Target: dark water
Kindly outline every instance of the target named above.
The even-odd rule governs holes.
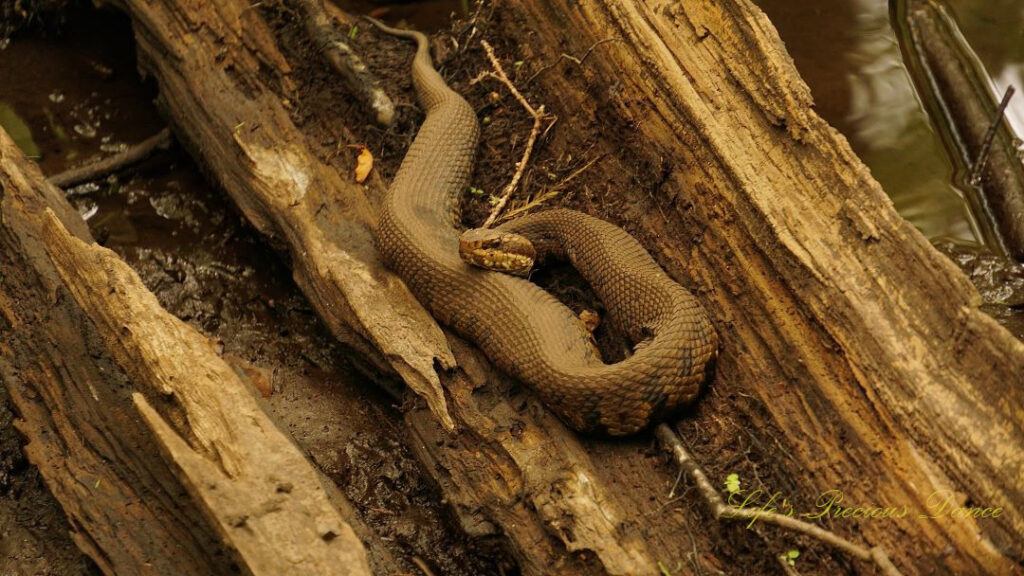
[[[932,240],[949,239],[968,244],[985,244],[988,224],[983,217],[971,213],[966,197],[974,192],[958,182],[955,175],[957,151],[948,149],[926,110],[927,90],[920,90],[906,65],[897,26],[889,20],[896,7],[885,0],[795,2],[784,0],[755,0],[774,22],[799,70],[811,88],[819,113],[849,139],[850,143],[894,201],[899,212]],[[1019,0],[958,0],[949,5],[967,40],[990,75],[992,92],[998,99],[1010,83],[1024,89],[1024,3]],[[1017,97],[1006,113],[1019,134],[1024,133],[1024,97]]]
[[[1018,92],[1005,114],[1018,136],[1024,136],[1024,3],[1020,0],[957,0],[946,3],[973,51],[989,75],[991,92],[999,99],[1009,85],[1013,85]]]

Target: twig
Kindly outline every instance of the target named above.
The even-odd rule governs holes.
[[[49,182],[60,188],[69,188],[82,183],[98,179],[146,159],[159,149],[165,149],[169,147],[173,136],[168,128],[164,128],[160,132],[122,152],[96,162],[64,171],[48,178]]]
[[[708,503],[716,520],[729,519],[758,520],[807,535],[826,543],[862,560],[875,562],[886,576],[899,576],[900,572],[891,562],[884,550],[878,547],[868,549],[812,524],[760,509],[737,508],[725,502],[696,462],[685,448],[677,435],[665,424],[660,424],[656,429],[656,435],[663,445],[671,450],[677,463],[693,478],[700,492]]]
[[[413,556],[411,560],[416,566],[420,569],[424,576],[434,576],[434,574],[423,560],[417,556]]]
[[[498,217],[494,222],[501,222],[509,220],[529,210],[538,206],[548,200],[558,196],[569,182],[588,169],[601,157],[599,156],[595,157],[582,167],[576,170],[560,182],[543,192],[532,195],[523,204],[513,208],[507,212]]]
[[[987,162],[990,149],[999,125],[1003,118],[1006,109],[1015,91],[1014,86],[1010,85],[1005,92],[1003,97],[996,111],[996,114],[984,136],[982,145],[977,158],[972,169],[969,182],[972,186],[976,186],[980,183],[984,167]]]
[[[492,47],[485,39],[480,41],[492,65],[494,72],[483,72],[471,82],[476,83],[487,77],[493,78],[505,84],[512,94],[533,118],[533,126],[521,159],[516,166],[516,170],[510,182],[503,191],[498,201],[481,227],[486,228],[491,226],[504,208],[521,179],[530,158],[534,145],[541,130],[545,110],[543,105],[535,109],[520,92],[508,77],[496,56]]]
[[[578,66],[582,66],[583,62],[588,58],[595,48],[603,44],[615,41],[621,41],[621,38],[609,37],[598,41],[591,45],[585,52],[582,57],[578,58],[562,52],[557,59],[552,63],[538,70],[526,80],[525,84],[529,85],[534,79],[542,73],[554,68],[557,64],[563,60],[568,60],[574,63]]]

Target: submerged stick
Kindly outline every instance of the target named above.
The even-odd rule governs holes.
[[[122,152],[96,162],[64,171],[48,178],[49,182],[61,188],[69,188],[87,182],[99,179],[147,159],[158,150],[168,149],[173,138],[170,129],[164,128],[160,132]]]

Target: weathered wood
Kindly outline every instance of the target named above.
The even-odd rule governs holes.
[[[425,313],[379,261],[368,232],[373,219],[361,190],[324,166],[308,148],[275,93],[259,83],[259,62],[270,62],[283,73],[290,69],[275,48],[264,25],[242,1],[187,7],[173,1],[123,5],[133,19],[139,44],[141,65],[160,82],[160,98],[187,147],[191,148],[260,231],[285,242],[293,256],[297,282],[335,333],[369,359],[396,358],[377,351],[346,323],[358,317],[375,321],[387,351],[404,345],[407,334],[389,322],[417,320]],[[503,445],[487,439],[495,425],[507,427],[516,412],[510,400],[499,400],[502,424],[492,421],[468,396],[467,379],[459,374],[441,373],[452,396],[470,403],[460,417],[467,434],[454,440],[437,423],[437,404],[429,417],[416,413],[412,417],[423,437],[458,443],[450,467],[464,469],[455,476],[469,494],[477,493],[486,514],[495,518],[530,574],[540,574],[557,564],[564,574],[593,572],[593,562],[585,556],[593,553],[611,574],[651,573],[657,566],[636,531],[626,538],[612,497],[600,483],[590,481],[595,468],[576,438],[551,416],[538,408],[529,424],[531,441],[523,447],[517,437],[501,432]],[[509,512],[504,509],[521,496],[516,491],[502,491],[499,482],[476,486],[473,474],[494,475],[494,469],[480,467],[476,457],[485,452],[495,462],[504,461],[509,485],[522,484],[516,477],[524,474],[528,498]],[[406,370],[399,373],[415,388],[419,376]],[[188,22],[204,22],[194,36]],[[582,551],[580,555],[565,555],[565,548]],[[481,441],[482,453],[474,447],[473,438]],[[281,90],[291,92],[285,75]],[[476,530],[477,536],[494,533]],[[381,283],[359,285],[364,280]],[[191,42],[179,41],[186,34]]]
[[[446,427],[453,428],[434,363],[449,369],[455,363],[439,328],[395,276],[380,265],[373,243],[374,213],[359,184],[345,180],[310,153],[286,109],[295,92],[288,74],[291,69],[277,49],[268,27],[249,3],[241,1],[202,3],[183,1],[115,2],[131,16],[139,47],[140,65],[160,82],[159,102],[170,112],[177,134],[260,232],[285,245],[292,258],[295,280],[335,336],[356,350],[360,358],[384,372],[395,372],[428,403]],[[265,85],[263,73],[270,69],[281,96]]]
[[[480,31],[521,49],[508,57],[541,72],[533,82],[538,98],[560,117],[546,148],[554,157],[590,146],[605,159],[591,170],[609,188],[600,205],[581,194],[581,207],[628,227],[650,248],[672,275],[699,291],[724,343],[718,374],[692,428],[740,429],[781,457],[766,464],[805,505],[825,490],[843,490],[847,505],[907,506],[911,516],[898,522],[844,519],[831,526],[845,536],[887,549],[904,574],[934,571],[1012,573],[1022,558],[1023,403],[1015,381],[1024,366],[1024,346],[978,310],[980,298],[965,277],[902,218],[843,139],[814,113],[809,92],[794,69],[770,22],[749,2],[587,2],[538,0],[503,4],[497,25]],[[419,310],[404,291],[364,293],[373,283],[350,286],[339,271],[387,279],[370,247],[368,204],[360,191],[319,163],[279,102],[294,92],[290,70],[257,14],[240,1],[199,4],[156,0],[123,4],[135,23],[143,66],[160,82],[161,102],[195,153],[259,229],[289,246],[300,285],[335,332],[370,358],[396,357],[373,346],[397,346],[407,332],[368,331],[371,314],[385,309]],[[660,565],[689,567],[687,542],[721,565],[738,559],[717,546],[700,510],[669,509],[659,501],[676,477],[645,452],[649,439],[613,442],[577,438],[545,411],[527,391],[492,371],[472,349],[454,340],[460,371],[442,375],[461,434],[451,435],[436,420],[440,404],[407,412],[418,453],[435,473],[468,532],[505,535],[526,574],[653,573]],[[918,518],[932,492],[949,488],[961,503],[1004,508],[999,519]],[[424,373],[397,370],[415,385]],[[599,134],[597,141],[575,141],[578,132]],[[582,65],[559,56],[589,54]],[[447,349],[432,338],[429,350]]]
[[[893,551],[902,570],[910,573],[934,563],[954,571],[1010,572],[1023,555],[1024,473],[1024,399],[1017,383],[1024,364],[1024,346],[978,309],[980,298],[965,277],[894,211],[890,201],[843,139],[813,112],[810,95],[767,18],[748,2],[574,3],[539,0],[523,3],[505,34],[529,28],[535,35],[524,53],[510,58],[555,62],[559,53],[582,54],[602,38],[618,38],[593,52],[578,76],[547,72],[536,79],[566,128],[559,132],[570,150],[573,125],[632,126],[637,132],[626,149],[597,148],[608,155],[598,169],[615,193],[649,208],[647,212],[622,210],[619,201],[592,209],[643,237],[671,272],[704,294],[724,344],[716,385],[761,399],[768,417],[753,411],[732,416],[784,431],[789,472],[808,494],[843,488],[848,503],[904,503],[920,511],[933,491],[950,487],[975,505],[1004,507],[1003,516],[989,520],[924,519],[898,525],[861,521],[856,527],[870,543]],[[654,192],[636,184],[636,165],[665,167]],[[610,77],[619,82],[616,95],[595,100]],[[671,217],[650,217],[660,210]]]
[[[532,39],[508,59],[529,62],[536,70],[558,62],[578,73],[565,75],[558,67],[536,77],[537,102],[547,104],[559,118],[561,129],[553,132],[552,157],[595,146],[591,154],[603,156],[592,178],[608,182],[607,203],[581,203],[592,212],[624,225],[648,243],[668,270],[702,294],[722,336],[724,353],[711,394],[736,394],[761,400],[756,405],[722,406],[721,418],[735,418],[761,431],[780,430],[782,435],[763,437],[764,443],[782,442],[789,459],[777,463],[809,502],[825,490],[842,489],[847,505],[908,506],[912,522],[846,521],[834,529],[858,533],[869,545],[886,547],[905,574],[931,570],[1013,572],[1021,558],[1024,461],[1018,447],[1024,442],[1021,390],[1013,384],[1024,367],[1024,346],[977,309],[980,299],[965,277],[901,217],[845,141],[812,111],[810,95],[767,19],[749,3],[571,3],[554,0],[505,5],[504,27],[490,35]],[[474,480],[473,455],[493,450],[490,461],[515,451],[512,433],[487,436],[472,449],[433,441],[422,444],[462,488],[477,486],[463,504],[480,508],[507,531],[524,523],[498,513],[501,490]],[[589,453],[602,455],[592,480],[602,498],[608,487],[625,484],[638,494],[657,494],[666,479],[644,472],[635,445],[587,444]],[[957,502],[1004,508],[1000,519],[917,518],[936,490],[955,490]],[[648,524],[644,541],[649,560],[679,558],[685,525],[627,514],[622,517]],[[459,418],[476,409],[494,415],[502,389],[491,386],[473,394],[471,408],[455,403]],[[600,504],[617,511],[658,508],[617,493]],[[543,525],[566,541],[575,541],[572,524],[554,529],[557,517],[537,507]],[[573,141],[574,128],[607,127],[608,141]],[[512,413],[472,428],[510,431],[522,425]],[[590,54],[584,67],[559,56]],[[637,166],[662,167],[661,178],[638,171]],[[543,548],[530,543],[531,551],[543,564]],[[634,132],[625,147],[616,132]],[[534,450],[555,450],[557,439]],[[505,478],[528,476],[521,467]],[[605,98],[611,78],[617,90]],[[523,487],[524,500],[536,493]],[[575,518],[561,502],[565,518]]]
[[[363,546],[329,501],[315,469],[260,409],[252,393],[204,336],[163,310],[135,273],[112,252],[93,243],[77,214],[0,129],[0,187],[3,191],[1,238],[4,276],[0,291],[0,311],[5,335],[0,354],[0,373],[22,418],[18,426],[30,441],[25,450],[70,518],[76,543],[108,574],[231,573],[239,569],[252,574],[310,573],[370,574]]]

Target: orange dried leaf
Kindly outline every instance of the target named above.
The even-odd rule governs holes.
[[[355,170],[355,178],[358,183],[361,183],[365,181],[373,167],[373,155],[366,147],[362,147],[357,160],[357,164]]]

